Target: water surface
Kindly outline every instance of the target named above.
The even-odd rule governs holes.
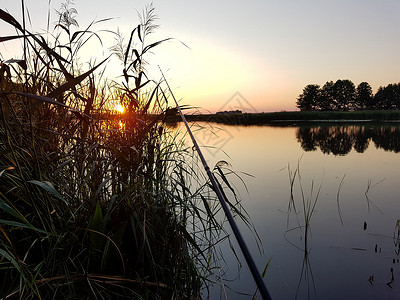
[[[291,127],[221,126],[213,128],[213,138],[203,133],[196,133],[197,139],[204,145],[211,145],[216,147],[202,147],[211,167],[220,160],[227,160],[235,171],[250,173],[253,177],[242,175],[249,192],[239,182],[235,182],[243,199],[243,204],[256,228],[262,242],[264,253],[257,251],[254,235],[244,226],[240,226],[261,273],[269,259],[271,259],[265,278],[266,284],[273,299],[395,299],[400,293],[400,277],[398,228],[397,223],[400,218],[400,163],[399,144],[400,131],[398,126],[368,126],[323,126]],[[223,271],[228,273],[224,282],[227,287],[224,292],[218,287],[212,291],[211,299],[223,298],[226,291],[228,299],[250,299],[256,290],[255,285],[243,259],[239,273],[233,256],[226,248],[227,265]],[[304,216],[310,209],[304,209],[302,201],[316,204],[309,219],[309,228],[306,245],[305,221]],[[291,187],[289,174],[293,175],[298,170],[293,186],[294,201],[291,202]],[[221,145],[224,151],[218,151]]]

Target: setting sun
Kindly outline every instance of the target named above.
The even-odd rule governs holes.
[[[120,113],[123,113],[125,109],[124,110],[124,106],[120,104],[116,104],[114,107],[115,110]]]

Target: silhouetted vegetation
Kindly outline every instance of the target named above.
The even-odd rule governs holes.
[[[366,110],[400,110],[400,84],[390,84],[385,87],[380,87],[374,96],[371,87],[367,82],[361,82],[356,88],[352,80],[344,79],[346,80],[327,81],[322,88],[317,84],[309,84],[304,88],[302,93],[298,96],[296,104],[301,111],[343,111]]]
[[[84,30],[77,29],[76,11],[68,0],[59,10],[56,29],[43,35],[29,32],[24,25],[4,10],[0,9],[1,26],[11,26],[17,32],[14,36],[0,37],[0,41],[22,40],[23,58],[0,61],[0,298],[16,299],[194,299],[200,297],[200,289],[205,286],[219,255],[215,248],[221,238],[223,221],[217,221],[215,216],[220,209],[206,181],[198,170],[190,147],[185,146],[183,138],[165,124],[166,117],[175,111],[168,106],[168,93],[162,89],[163,83],[149,79],[146,69],[146,54],[168,39],[148,43],[148,37],[156,29],[154,7],[149,5],[140,16],[140,24],[131,31],[127,44],[120,33],[114,33],[118,42],[112,51],[122,62],[121,82],[104,78],[106,57],[101,63],[84,65],[79,62],[79,52],[91,38],[101,39],[91,26],[104,21],[94,22]],[[126,111],[118,117],[116,112],[111,112],[116,100]],[[232,199],[231,206],[242,218],[240,203]],[[227,184],[227,179],[221,171],[218,175]],[[27,11],[22,0],[23,17]]]
[[[233,125],[278,125],[278,126],[320,122],[365,122],[396,122],[400,120],[400,110],[389,110],[385,111],[381,110],[376,110],[372,111],[368,110],[364,110],[360,111],[301,111],[283,112],[257,113],[205,114],[195,115],[197,114],[187,114],[186,118],[191,121],[197,121],[212,122]],[[168,121],[180,121],[178,117],[171,117]]]
[[[232,111],[219,111],[216,113],[217,115],[220,114],[242,114],[242,111],[240,110],[236,110]]]

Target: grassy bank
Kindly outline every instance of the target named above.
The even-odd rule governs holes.
[[[220,114],[187,115],[186,116],[189,121],[200,121],[221,123],[235,125],[249,125],[282,124],[288,124],[320,121],[343,122],[347,121],[374,122],[400,121],[400,111],[350,111],[346,112],[332,111],[326,111],[322,112],[314,111],[298,111],[294,112],[276,112],[266,113]],[[177,117],[175,120],[180,121]]]

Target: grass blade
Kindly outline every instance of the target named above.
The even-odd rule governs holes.
[[[67,200],[66,200],[61,196],[50,182],[46,181],[40,181],[32,180],[27,182],[38,186],[45,190],[66,204],[68,204]]]

